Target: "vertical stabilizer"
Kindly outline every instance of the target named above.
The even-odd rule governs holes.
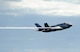
[[[44,23],[45,28],[46,27],[49,27],[48,23]]]
[[[36,27],[42,27],[37,23],[35,23]]]

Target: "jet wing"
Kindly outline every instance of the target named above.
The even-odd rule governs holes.
[[[54,27],[37,27],[40,29],[62,29],[62,27],[58,26]]]
[[[51,27],[51,29],[64,29],[62,27],[58,26],[54,27]]]

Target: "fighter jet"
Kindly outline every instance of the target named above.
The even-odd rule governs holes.
[[[46,32],[50,32],[62,30],[66,29],[71,27],[72,25],[67,23],[63,23],[52,26],[49,26],[48,23],[44,23],[44,27],[43,27],[37,23],[35,23],[36,27],[38,28],[37,31]]]

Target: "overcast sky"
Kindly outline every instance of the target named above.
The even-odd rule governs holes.
[[[49,25],[54,25],[66,22],[71,24],[74,25],[70,28],[65,30],[53,32],[47,33],[37,31],[33,30],[0,30],[0,52],[80,52],[80,0],[0,0],[0,27],[35,27],[34,23],[38,23],[42,26],[45,26],[43,25],[46,21]]]

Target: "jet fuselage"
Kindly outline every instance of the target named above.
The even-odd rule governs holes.
[[[50,26],[46,23],[44,23],[45,27],[41,27],[40,25],[36,23],[35,25],[38,27],[38,31],[46,32],[50,32],[54,31],[63,30],[71,27],[73,25],[66,23],[62,23],[57,25],[51,26]]]

